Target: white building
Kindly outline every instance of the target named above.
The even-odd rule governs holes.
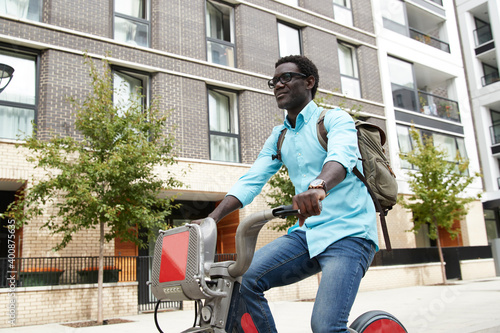
[[[391,160],[399,181],[399,192],[408,195],[407,173],[413,167],[399,158],[398,153],[411,150],[412,144],[409,135],[409,129],[413,126],[422,134],[433,138],[433,143],[447,150],[450,162],[454,162],[457,154],[470,160],[469,173],[480,172],[480,166],[474,132],[473,120],[470,104],[458,30],[456,22],[455,9],[452,1],[428,0],[374,0],[373,5],[375,28],[387,121]],[[445,246],[453,246],[486,245],[486,235],[480,202],[475,202],[464,221],[456,224],[462,230],[461,235],[453,242],[444,234],[439,236]],[[414,237],[415,247],[426,247],[432,243],[423,231]],[[469,188],[469,194],[476,194],[482,191],[481,179],[477,178]]]
[[[462,40],[464,61],[465,61],[471,102],[482,170],[485,192],[482,197],[488,240],[500,237],[500,220],[499,216],[500,196],[500,104],[499,54],[498,41],[500,37],[500,3],[495,0],[456,0],[458,22]]]

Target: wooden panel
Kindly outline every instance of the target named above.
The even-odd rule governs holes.
[[[458,234],[453,240],[444,228],[438,228],[439,230],[439,235],[442,248],[443,247],[450,247],[463,246],[463,242],[461,230]],[[460,222],[459,220],[455,220],[453,225],[452,230],[459,230],[460,228]]]
[[[119,275],[119,282],[130,281],[136,281],[136,260],[131,258],[123,258],[124,260],[117,259],[115,263],[116,268],[121,269]],[[118,236],[115,240],[115,256],[130,257],[134,257],[138,256],[138,246],[134,243],[130,241],[122,241]]]
[[[239,210],[238,210],[230,214],[220,221],[217,225],[217,253],[236,253],[235,240],[236,231],[239,223]]]

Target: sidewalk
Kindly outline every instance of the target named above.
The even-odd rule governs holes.
[[[351,311],[350,322],[366,311],[373,310],[383,310],[391,313],[399,319],[410,333],[424,332],[429,333],[491,333],[500,332],[500,277],[470,281],[458,281],[451,285],[445,286],[421,286],[366,292],[360,292]],[[35,326],[0,329],[0,332],[25,333],[88,333],[92,332],[151,333],[158,332],[154,323],[153,313],[122,317],[133,322],[96,327],[80,328],[76,329],[58,324],[51,324]],[[311,332],[309,323],[313,302],[273,302],[271,306],[279,332],[290,333],[304,333]],[[159,313],[159,322],[162,329],[165,333],[177,333],[191,326],[194,320],[194,311],[173,311]]]

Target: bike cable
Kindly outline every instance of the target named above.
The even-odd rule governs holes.
[[[160,333],[164,333],[161,329],[159,325],[157,315],[159,306],[161,302],[161,300],[158,300],[157,304],[156,304],[154,312],[154,316],[155,324],[157,328]]]

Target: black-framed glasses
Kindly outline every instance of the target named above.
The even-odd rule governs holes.
[[[278,77],[274,77],[268,81],[268,85],[270,89],[274,89],[275,88],[278,81],[282,83],[283,84],[290,82],[294,76],[306,77],[308,76],[302,73],[292,72],[285,72]]]

